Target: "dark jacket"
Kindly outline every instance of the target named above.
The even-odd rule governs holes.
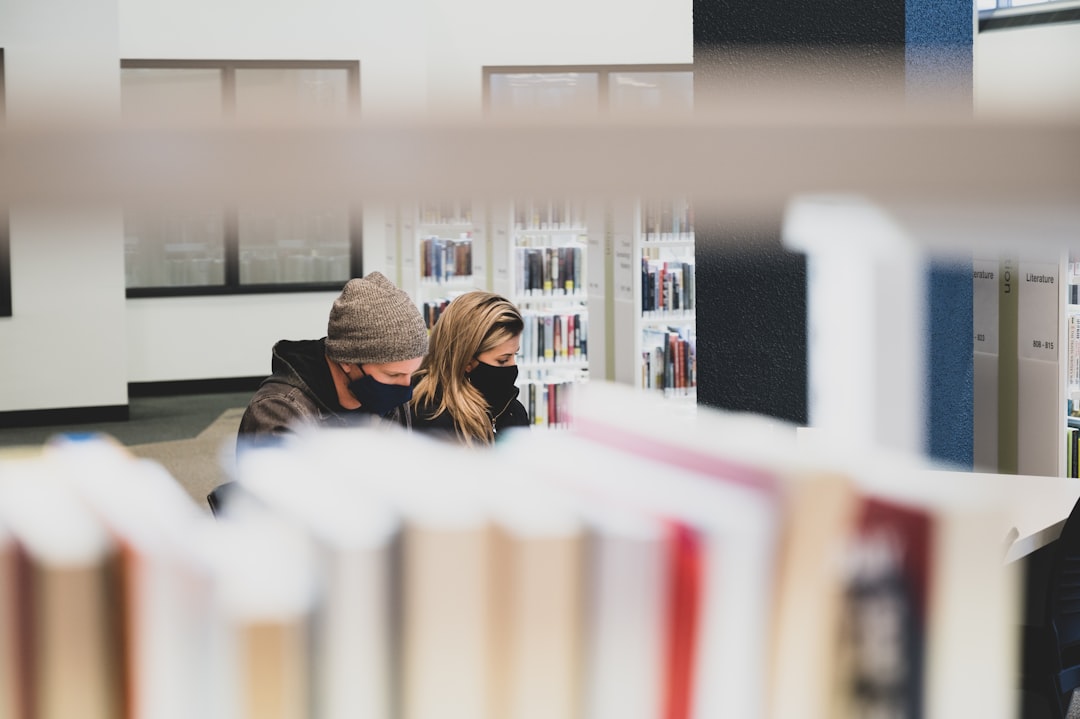
[[[413,407],[412,425],[414,429],[442,435],[449,439],[456,439],[457,435],[453,419],[448,410],[437,417],[431,417],[439,403],[438,401]],[[515,396],[501,408],[492,410],[491,414],[494,418],[496,442],[505,434],[505,430],[521,427],[530,427],[531,423],[527,410]]]
[[[239,426],[239,440],[250,445],[277,441],[300,425],[309,425],[338,428],[379,422],[383,420],[409,427],[411,423],[411,414],[407,403],[400,406],[383,419],[361,409],[347,410],[340,405],[330,370],[325,359],[325,339],[296,341],[282,340],[275,344],[272,351],[272,375],[263,381],[249,403]]]

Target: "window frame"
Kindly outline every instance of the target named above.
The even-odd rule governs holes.
[[[0,203],[0,318],[13,316],[11,276],[9,218],[6,206]],[[4,49],[0,46],[0,127],[5,126],[6,110],[6,93],[5,80]]]
[[[536,74],[595,73],[598,77],[598,112],[603,115],[610,111],[610,78],[612,74],[640,72],[644,73],[683,72],[694,72],[694,63],[659,63],[655,64],[573,65],[495,65],[482,67],[483,96],[483,111],[485,116],[491,116],[491,76],[505,74]]]
[[[241,284],[240,279],[240,254],[238,211],[235,205],[225,205],[224,210],[224,283],[219,285],[193,285],[138,287],[125,287],[126,298],[185,297],[319,292],[340,290],[341,282],[324,282]],[[348,94],[347,112],[352,116],[358,116],[360,109],[360,66],[357,60],[222,60],[208,59],[186,60],[148,59],[120,59],[120,69],[216,69],[222,72],[222,107],[224,120],[231,121],[235,111],[235,71],[246,69],[324,69],[345,70],[347,74]],[[356,202],[349,207],[349,277],[359,277],[363,275],[362,203]]]
[[[1080,3],[1075,0],[1044,0],[1019,6],[1002,6],[978,11],[978,32],[1012,29],[1041,25],[1080,22]]]

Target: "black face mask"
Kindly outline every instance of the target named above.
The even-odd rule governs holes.
[[[359,368],[364,375],[358,379],[350,381],[348,385],[349,390],[361,404],[360,409],[384,417],[397,407],[410,401],[412,394],[412,387],[408,385],[387,384],[379,382]]]
[[[517,365],[495,366],[479,362],[467,376],[472,385],[481,392],[491,408],[496,411],[500,410],[512,399],[517,395],[517,389],[515,385],[518,375],[518,369]]]

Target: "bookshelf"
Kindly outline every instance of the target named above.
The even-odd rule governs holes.
[[[525,323],[518,366],[521,398],[537,426],[564,426],[572,385],[589,379],[592,345],[589,284],[589,233],[585,203],[559,199],[523,199],[492,209],[492,289],[509,298],[521,310]]]
[[[1065,469],[1065,434],[1063,417],[1066,413],[1065,371],[1067,366],[1066,345],[1064,341],[1066,293],[1062,279],[1067,273],[1067,258],[1056,251],[1049,253],[1026,253],[1019,260],[1017,323],[1017,473],[1062,476]]]
[[[401,204],[391,213],[392,219],[387,219],[387,266],[393,268],[395,283],[408,293],[423,313],[430,327],[447,301],[464,292],[489,287],[486,257],[490,253],[483,205],[466,200],[452,201],[429,201]]]
[[[1074,348],[1069,336],[1077,310],[1069,301],[1077,280],[1070,254],[1052,250],[1029,249],[1020,254],[983,253],[973,260],[973,311],[975,386],[975,469],[1014,474],[1066,477],[1070,472],[1073,431],[1066,424],[1072,400],[1080,398],[1080,387],[1073,386],[1070,367],[1075,368]]]
[[[1068,250],[1063,261],[1066,281],[1062,284],[1065,295],[1062,327],[1063,337],[1061,346],[1064,357],[1064,375],[1066,422],[1065,434],[1064,463],[1059,476],[1074,478],[1080,478],[1080,251]]]
[[[614,260],[613,273],[613,300],[614,380],[669,398],[692,403],[696,401],[696,347],[695,240],[692,209],[686,199],[641,200],[618,207],[612,216]]]

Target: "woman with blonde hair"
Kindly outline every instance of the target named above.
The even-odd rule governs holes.
[[[451,433],[465,445],[493,443],[498,434],[509,428],[530,426],[527,410],[518,399],[516,358],[524,325],[520,312],[510,301],[499,295],[481,291],[472,291],[451,300],[431,331],[429,350],[414,378],[413,405],[413,428],[417,430],[431,429]]]

